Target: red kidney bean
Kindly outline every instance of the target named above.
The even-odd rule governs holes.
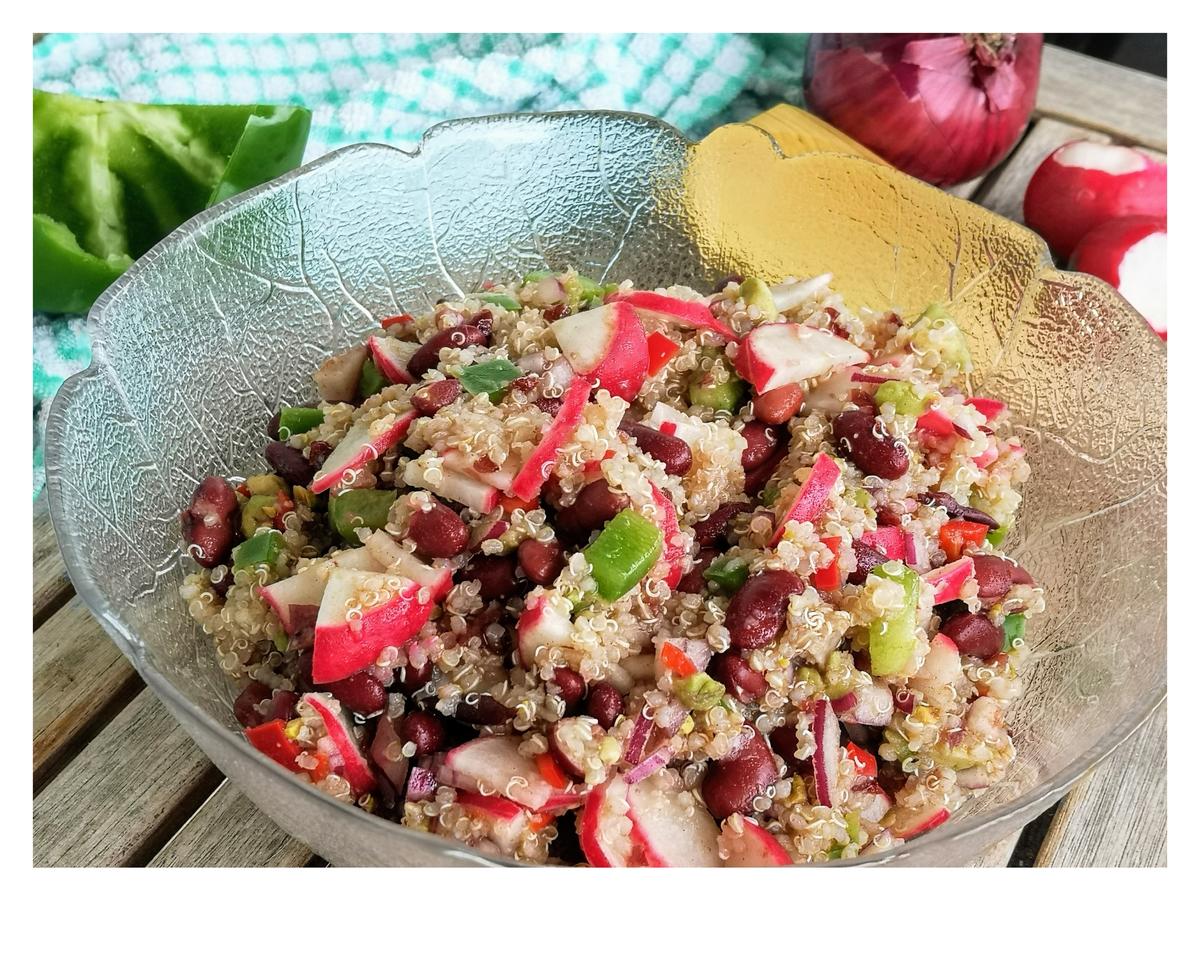
[[[833,421],[833,429],[838,451],[853,462],[863,473],[891,480],[898,479],[907,471],[909,464],[908,454],[892,436],[881,432],[877,437],[874,412],[866,409],[848,409],[836,416]]]
[[[240,693],[234,701],[233,710],[236,719],[244,728],[254,727],[263,723],[268,720],[256,706],[260,703],[272,697],[272,689],[258,681],[251,681]]]
[[[236,495],[233,489],[225,479],[213,475],[203,479],[194,492],[188,507],[182,514],[182,530],[189,552],[200,565],[212,569],[225,560],[233,544],[235,536],[233,516],[238,507]]]
[[[979,586],[978,596],[985,604],[991,604],[1003,598],[1012,588],[1015,565],[1001,556],[979,554],[973,556],[975,578]]]
[[[268,709],[268,720],[274,719],[289,720],[293,717],[295,708],[299,697],[296,693],[290,691],[282,690],[274,693]]]
[[[494,602],[489,604],[482,610],[468,618],[466,626],[458,638],[465,643],[477,637],[486,650],[503,655],[508,653],[510,649],[509,632],[502,622],[504,613],[503,607],[498,603]],[[504,635],[498,639],[489,637],[486,632],[488,627],[493,624],[497,624],[504,628]]]
[[[275,441],[268,444],[265,450],[266,460],[279,475],[288,483],[293,485],[306,486],[310,484],[314,475],[314,469],[300,450],[281,442]]]
[[[457,378],[448,378],[427,384],[413,394],[410,401],[417,413],[423,416],[431,416],[444,407],[452,403],[459,397],[461,390],[461,384]]]
[[[752,507],[750,503],[742,501],[721,504],[707,517],[697,522],[694,526],[695,539],[697,544],[702,547],[708,547],[715,546],[725,538],[730,522],[738,513],[751,511]]]
[[[409,665],[397,671],[394,680],[397,690],[409,697],[422,688],[431,680],[433,672],[433,661],[428,661],[420,667]]]
[[[953,640],[962,654],[983,659],[991,658],[1000,651],[1004,641],[1003,631],[981,614],[972,614],[968,612],[954,615],[942,624],[941,631]]]
[[[730,651],[715,655],[706,671],[710,676],[725,686],[726,690],[742,703],[748,703],[758,700],[766,694],[768,687],[766,679],[760,672],[754,670],[744,658]]]
[[[431,754],[443,749],[446,743],[447,734],[445,725],[439,716],[423,710],[413,710],[403,716],[397,729],[397,736],[402,744],[412,743],[415,747],[414,757]]]
[[[538,409],[552,417],[556,416],[563,404],[562,397],[552,397],[540,396],[534,399],[534,404]]]
[[[502,557],[477,555],[461,573],[460,583],[475,580],[480,581],[480,598],[485,601],[502,600],[512,595],[517,586],[516,569],[516,559],[512,556]]]
[[[489,333],[479,326],[465,323],[449,327],[436,333],[421,346],[411,358],[408,364],[409,373],[415,379],[419,379],[429,370],[438,366],[440,349],[453,347],[458,348],[473,345],[486,345],[489,340]]]
[[[575,671],[566,667],[555,667],[553,682],[559,688],[559,695],[565,703],[567,715],[573,713],[583,699],[586,691],[586,686],[583,678]]]
[[[707,580],[704,576],[704,571],[709,567],[720,552],[717,548],[708,547],[701,549],[691,570],[684,574],[678,584],[677,588],[680,593],[698,594],[704,593],[707,587]]]
[[[758,730],[752,728],[752,734],[732,755],[710,762],[701,787],[702,796],[709,810],[719,821],[735,813],[748,813],[753,811],[753,800],[774,784],[778,777],[776,761],[769,745]]]
[[[367,670],[362,670],[344,679],[323,685],[338,701],[348,709],[361,716],[366,717],[383,710],[387,703],[387,694],[380,682]]]
[[[766,424],[774,426],[786,424],[800,409],[804,400],[804,391],[799,384],[794,383],[781,386],[755,397],[752,406],[755,418]]]
[[[757,497],[772,475],[779,464],[787,453],[787,446],[781,446],[761,465],[754,470],[745,474],[745,491],[749,496]]]
[[[324,463],[333,450],[332,446],[326,442],[322,441],[313,441],[308,448],[308,458],[311,464],[318,470]]]
[[[627,417],[620,424],[620,430],[633,438],[639,448],[650,457],[663,463],[667,473],[677,476],[683,476],[690,470],[692,463],[691,449],[683,439],[663,433]]]
[[[852,540],[852,547],[856,560],[856,568],[847,576],[847,584],[860,585],[864,584],[871,571],[888,560],[887,556],[877,549],[859,540]]]
[[[418,552],[429,558],[446,558],[455,556],[465,549],[470,539],[470,530],[463,520],[452,510],[438,500],[431,497],[427,508],[414,510],[408,517],[408,536],[415,542]]]
[[[556,321],[569,314],[569,305],[564,302],[560,302],[554,304],[543,310],[543,318],[547,321]]]
[[[742,649],[753,649],[768,646],[784,629],[790,596],[804,592],[805,583],[800,577],[787,571],[769,570],[750,577],[734,595],[726,612],[725,621],[733,646]]]
[[[782,442],[781,434],[776,429],[756,420],[752,420],[743,426],[741,433],[747,444],[742,453],[741,462],[743,469],[750,472],[763,465],[775,452]]]
[[[552,583],[564,567],[565,560],[561,545],[557,540],[553,539],[545,543],[535,539],[529,538],[522,541],[517,547],[517,560],[521,567],[532,582],[541,586],[546,586]]]
[[[794,724],[786,722],[769,733],[768,740],[772,750],[782,758],[787,766],[796,772],[802,772],[811,771],[811,759],[802,760],[796,757],[798,748],[798,740]]]
[[[741,285],[745,280],[744,276],[737,274],[730,274],[723,277],[716,282],[713,289],[713,294],[720,294],[730,282]]]
[[[454,714],[455,719],[468,725],[481,726],[500,726],[515,716],[517,711],[507,707],[490,695],[484,694],[467,694],[460,700]]]
[[[281,419],[281,413],[277,411],[268,422],[266,430],[268,437],[277,440],[279,435],[279,431]]]
[[[492,311],[486,308],[482,308],[470,318],[469,323],[479,328],[490,336],[492,329],[494,318]]]
[[[586,485],[577,495],[574,503],[558,512],[556,519],[557,526],[570,536],[582,538],[601,527],[629,505],[629,498],[624,494],[610,488],[604,479],[597,479]]]
[[[587,699],[586,706],[587,714],[597,720],[600,726],[606,730],[611,729],[617,720],[624,713],[624,699],[618,690],[612,685],[606,682],[599,682],[591,686]]]
[[[902,526],[902,517],[888,505],[875,506],[876,522],[877,526],[881,527],[888,526]]]

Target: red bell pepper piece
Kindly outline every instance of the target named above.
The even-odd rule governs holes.
[[[660,372],[663,368],[680,350],[679,345],[661,333],[653,332],[647,338],[647,346],[649,354],[649,362],[648,375],[653,376]]]
[[[838,589],[841,584],[841,577],[838,565],[837,556],[840,546],[840,538],[836,536],[821,538],[821,542],[832,551],[835,559],[828,565],[813,573],[810,578],[811,585],[819,591],[832,591]]]
[[[666,641],[662,646],[660,652],[660,657],[664,666],[679,677],[689,677],[696,672],[696,667],[683,651]]]
[[[537,756],[536,763],[542,778],[555,788],[564,789],[570,785],[570,780],[557,763],[552,754],[546,752]]]
[[[382,319],[380,322],[380,326],[385,329],[393,325],[407,325],[414,321],[413,317],[407,313],[402,313],[398,315]]]
[[[852,742],[847,742],[846,748],[848,757],[853,764],[857,775],[873,778],[877,777],[877,762],[874,755]]]
[[[286,735],[284,722],[278,718],[260,725],[246,729],[244,733],[250,744],[263,754],[294,772],[301,770],[294,760],[301,751],[300,745]]]
[[[989,531],[987,524],[963,520],[950,520],[939,529],[939,545],[951,561],[959,559],[967,547],[980,547],[986,539]]]

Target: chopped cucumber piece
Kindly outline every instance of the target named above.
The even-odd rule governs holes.
[[[277,500],[274,494],[252,495],[242,507],[241,516],[241,530],[244,537],[248,539],[252,538],[261,527],[274,519],[277,509]]]
[[[757,306],[765,319],[772,322],[779,314],[770,288],[761,279],[754,277],[748,277],[740,284],[740,296],[747,307]]]
[[[372,530],[382,529],[387,524],[390,507],[398,495],[395,490],[350,489],[331,496],[329,503],[329,518],[332,526],[345,542],[353,546],[361,545],[355,529],[365,527]]]
[[[854,666],[853,656],[847,651],[833,651],[827,659],[825,669],[825,690],[828,697],[833,700],[843,697],[852,690]]]
[[[676,696],[684,706],[693,711],[707,710],[716,706],[725,696],[725,687],[703,672],[697,672],[687,677],[674,682],[674,691]]]
[[[886,403],[890,403],[894,406],[896,413],[901,415],[916,416],[924,412],[926,405],[926,399],[918,394],[911,383],[895,380],[890,380],[878,386],[875,395],[875,402],[881,406]]]
[[[746,384],[731,372],[723,354],[705,352],[713,361],[709,371],[699,370],[689,385],[689,400],[692,405],[708,407],[717,412],[735,413],[740,407],[746,391]]]
[[[869,629],[869,649],[872,675],[877,677],[899,674],[909,663],[916,645],[916,616],[920,587],[920,579],[917,573],[893,560],[872,569],[873,575],[900,583],[904,590],[903,602],[900,608],[873,621]]]
[[[659,559],[662,551],[662,535],[657,526],[630,509],[624,509],[609,521],[599,535],[583,552],[590,566],[600,596],[610,602],[618,600],[639,583]]]

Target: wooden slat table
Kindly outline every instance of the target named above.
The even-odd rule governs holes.
[[[35,505],[33,529],[34,722],[33,791],[34,861],[39,866],[113,866],[117,865],[282,867],[325,864],[306,847],[280,830],[222,777],[144,685],[76,596],[66,576],[43,500]],[[1166,710],[1164,704],[1138,734],[1082,780],[1050,812],[976,859],[973,866],[1166,866]],[[1030,173],[1050,150],[1073,136],[1118,141],[1166,152],[1166,81],[1051,47],[1046,49],[1036,116],[1024,138],[1005,164],[987,177],[954,189],[954,193],[1020,221],[1022,194]]]

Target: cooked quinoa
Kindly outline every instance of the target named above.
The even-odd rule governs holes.
[[[522,862],[603,865],[752,865],[821,862],[880,852],[940,824],[970,796],[1003,778],[1016,754],[1005,719],[1020,694],[1026,618],[1044,609],[1040,588],[1002,549],[1030,469],[1002,401],[970,395],[971,360],[961,331],[938,306],[907,322],[893,312],[851,311],[825,277],[776,284],[734,277],[708,297],[682,285],[654,291],[597,283],[573,272],[541,273],[441,303],[424,315],[387,318],[366,342],[328,360],[314,376],[319,402],[281,409],[267,428],[269,474],[203,480],[183,516],[184,540],[200,568],[184,579],[183,596],[226,672],[244,687],[233,707],[251,745],[321,791],[403,825]]]

